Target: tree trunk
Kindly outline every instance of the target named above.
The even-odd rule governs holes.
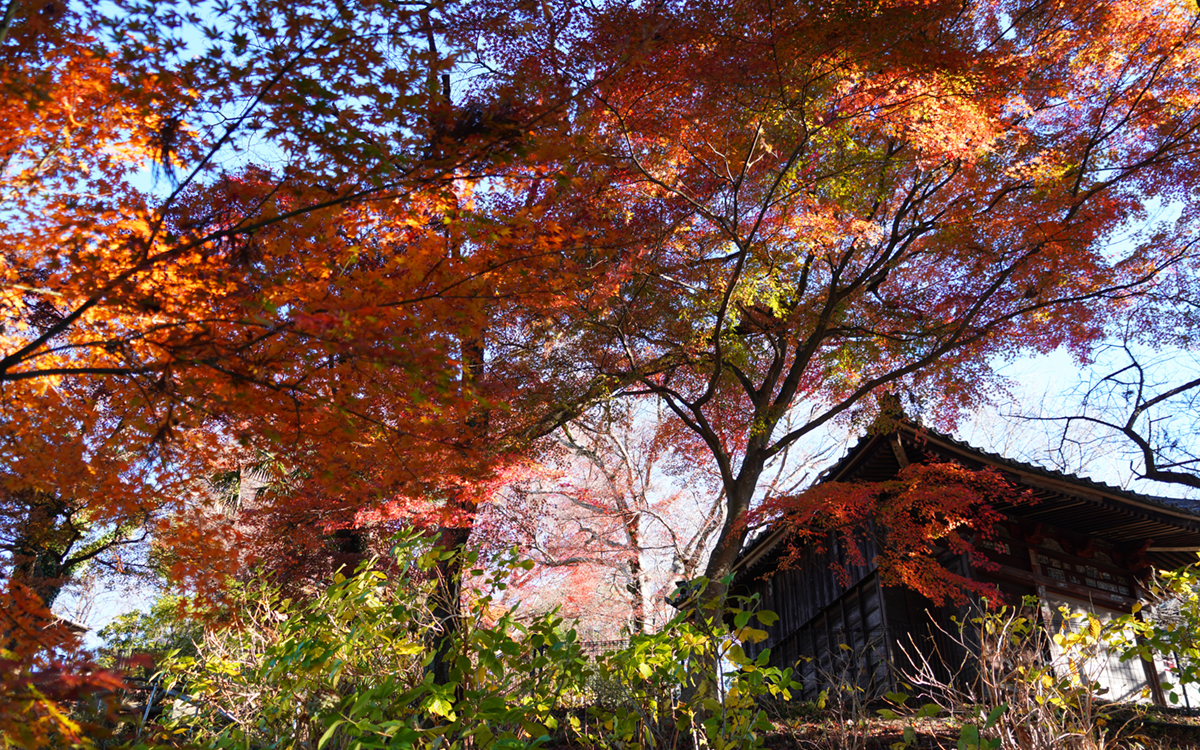
[[[439,547],[457,554],[446,560],[440,560],[435,569],[437,584],[432,613],[438,628],[435,635],[434,655],[429,668],[436,685],[456,684],[456,697],[461,698],[461,679],[453,679],[454,662],[453,655],[456,643],[460,641],[463,634],[461,604],[463,561],[462,557],[465,552],[471,528],[445,528],[439,538]]]
[[[25,516],[14,523],[13,535],[4,546],[10,551],[11,577],[39,596],[48,610],[54,603],[71,573],[72,564],[68,562],[69,555],[83,535],[72,523],[72,506],[55,495],[32,490],[14,493],[11,499],[15,508]]]
[[[749,509],[754,489],[757,485],[759,472],[753,472],[748,476],[746,471],[725,491],[729,499],[727,514],[704,573],[708,586],[698,605],[699,611],[705,615],[715,618],[720,616],[724,609],[728,593],[728,586],[725,580],[731,573],[747,534],[745,516]]]
[[[647,613],[645,584],[641,560],[640,514],[636,511],[627,511],[625,523],[627,537],[629,541],[629,556],[628,560],[629,578],[627,589],[631,596],[632,600],[631,634],[638,634],[647,632]]]
[[[454,553],[450,558],[438,562],[435,571],[438,583],[432,614],[440,629],[437,634],[433,658],[429,668],[437,685],[456,683],[456,698],[463,698],[461,679],[455,680],[453,675],[454,665],[453,655],[456,643],[462,640],[464,623],[461,606],[463,564],[477,509],[475,502],[462,496],[454,499],[462,525],[443,528],[437,544],[445,551]],[[462,378],[464,387],[483,376],[485,362],[482,330],[477,336],[462,343],[463,368]],[[481,410],[467,419],[465,442],[468,446],[486,436],[489,419],[488,410]]]
[[[60,593],[65,583],[66,574],[62,569],[63,555],[50,549],[39,549],[14,561],[12,578],[26,587],[38,596],[47,609],[51,608]]]

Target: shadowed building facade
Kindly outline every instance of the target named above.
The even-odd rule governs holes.
[[[1064,625],[1060,607],[1093,613],[1101,619],[1132,611],[1135,603],[1146,600],[1146,584],[1155,569],[1175,569],[1195,561],[1200,550],[1200,507],[1189,501],[1136,494],[1093,481],[1010,460],[906,421],[887,432],[867,435],[823,475],[822,482],[876,482],[889,480],[912,462],[953,462],[974,470],[992,468],[1037,501],[995,507],[1005,517],[993,539],[977,547],[987,564],[974,565],[968,557],[939,548],[939,561],[951,571],[996,587],[1010,605],[1032,595],[1040,602],[1039,618],[1055,632]],[[792,565],[778,568],[787,546],[787,530],[779,526],[765,530],[747,544],[737,563],[734,584],[739,593],[758,593],[762,608],[779,614],[763,643],[747,645],[750,655],[769,647],[771,665],[794,668],[803,687],[799,698],[810,699],[827,686],[848,685],[861,687],[869,699],[895,689],[912,670],[914,654],[931,661],[943,680],[955,676],[967,653],[949,634],[958,634],[970,607],[939,606],[912,590],[883,585],[875,563],[880,541],[873,528],[855,535],[859,555],[848,549],[842,536],[831,535],[821,550],[812,545]],[[1172,680],[1165,662],[1122,661],[1114,654],[1094,670],[1109,699],[1166,702],[1161,683]],[[1199,695],[1184,695],[1184,701],[1200,706]]]

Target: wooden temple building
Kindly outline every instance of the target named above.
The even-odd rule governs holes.
[[[1129,611],[1146,596],[1145,586],[1154,569],[1175,569],[1195,561],[1200,550],[1200,506],[1186,501],[1130,493],[1107,485],[1010,460],[908,422],[902,422],[890,432],[865,436],[820,481],[880,481],[889,479],[911,462],[955,462],[970,469],[994,468],[1020,489],[1029,489],[1038,501],[996,508],[1007,518],[983,553],[991,565],[975,567],[965,556],[943,553],[939,560],[953,571],[994,585],[1010,603],[1019,604],[1025,596],[1037,596],[1044,616],[1055,618],[1060,607],[1089,611],[1102,618]],[[944,670],[952,672],[954,657],[961,666],[962,647],[949,638],[967,612],[965,607],[938,607],[911,589],[883,586],[874,564],[878,541],[873,533],[861,534],[862,565],[855,565],[840,539],[831,537],[823,552],[805,551],[798,563],[777,569],[786,545],[784,529],[768,529],[747,543],[736,566],[734,586],[743,593],[759,593],[762,607],[779,615],[766,640],[747,649],[752,654],[769,647],[771,664],[795,668],[806,700],[836,683],[860,686],[868,698],[880,696],[905,680],[911,652],[949,658]],[[1114,655],[1100,672],[1109,699],[1165,701],[1161,686],[1169,660],[1151,665],[1138,659],[1122,662]],[[1184,695],[1185,701],[1200,706],[1200,695]]]

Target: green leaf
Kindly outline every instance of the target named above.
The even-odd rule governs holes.
[[[984,726],[985,730],[993,727],[1002,715],[1008,708],[1008,703],[1002,703],[991,710],[987,716],[986,722]]]
[[[942,707],[934,703],[928,703],[922,705],[917,711],[915,715],[919,718],[933,718],[939,716],[942,711]]]
[[[960,730],[960,734],[957,745],[960,750],[978,750],[980,743],[980,739],[978,727],[973,724],[964,724]]]
[[[521,724],[524,731],[533,737],[540,737],[547,734],[547,729],[542,725],[532,721],[526,721]]]
[[[455,719],[452,702],[440,695],[435,695],[430,697],[426,707],[429,711],[435,715],[441,716],[452,721]]]
[[[329,726],[320,738],[318,742],[318,750],[323,747],[333,735],[337,728],[345,722],[343,719],[337,719]]]
[[[733,645],[726,654],[726,658],[735,665],[742,665],[746,664],[750,661],[745,654],[743,648],[739,645]]]

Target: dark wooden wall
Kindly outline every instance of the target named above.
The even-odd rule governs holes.
[[[876,697],[892,687],[886,618],[874,564],[856,565],[843,540],[832,538],[827,540],[822,551],[810,546],[797,564],[766,577],[761,575],[743,587],[743,593],[757,593],[760,598],[760,608],[775,612],[780,618],[767,629],[768,637],[763,643],[750,645],[747,650],[753,657],[768,647],[771,651],[770,662],[773,666],[793,668],[804,687],[798,699],[814,699],[824,687],[843,683],[861,685]],[[873,535],[866,534],[857,540],[864,560],[873,561],[878,552]],[[773,555],[765,570],[773,569],[778,558]]]
[[[765,648],[771,649],[770,665],[793,668],[802,688],[795,698],[812,701],[825,688],[836,694],[840,688],[851,686],[856,700],[871,702],[896,687],[919,666],[912,659],[932,656],[938,679],[949,680],[953,671],[964,663],[967,652],[956,642],[957,628],[951,617],[968,618],[968,607],[936,607],[929,600],[903,587],[883,587],[874,566],[851,566],[846,551],[831,543],[822,551],[808,550],[798,565],[753,582],[748,589],[761,595],[762,608],[776,612],[780,619],[767,629],[769,637],[762,643],[747,646],[748,653],[755,656]],[[969,570],[964,559],[949,556],[941,562],[956,572],[966,574]],[[874,560],[875,550],[871,536],[859,542],[867,546],[865,559]],[[839,575],[837,564],[842,565],[846,576]]]

